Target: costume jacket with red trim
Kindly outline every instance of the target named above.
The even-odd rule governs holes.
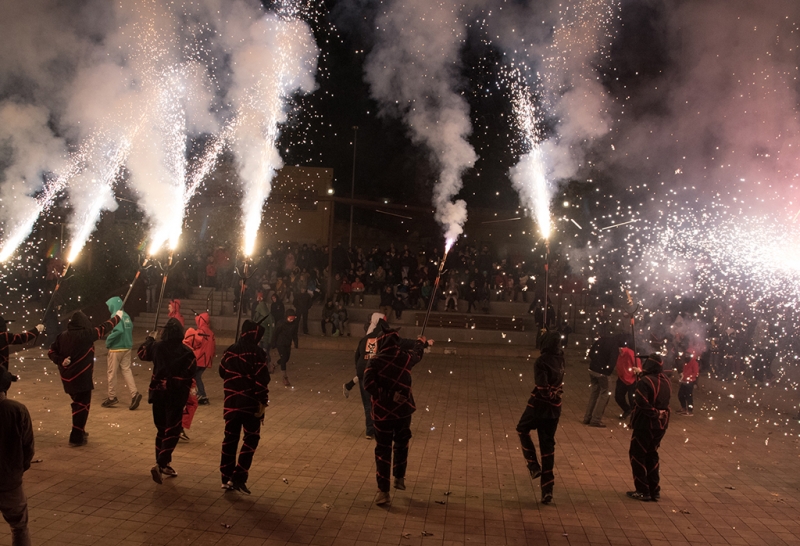
[[[48,355],[58,368],[66,394],[73,394],[93,390],[94,342],[104,337],[117,325],[120,320],[116,315],[99,326],[93,327],[87,316],[82,311],[78,311],[73,314],[68,323],[67,330],[59,334],[49,351]],[[67,367],[63,367],[63,362],[68,356],[71,361]]]
[[[268,385],[271,379],[268,369],[269,356],[259,345],[265,330],[262,326],[252,321],[248,320],[242,324],[242,332],[238,342],[228,347],[221,360],[219,368],[219,375],[223,379],[224,395],[224,417],[228,419],[240,413],[251,415],[258,414],[262,408],[268,404]]]
[[[375,353],[369,355],[363,378],[363,388],[371,394],[372,414],[373,420],[380,421],[409,417],[416,409],[411,386],[412,380],[411,369],[422,359],[426,345],[418,340],[401,339],[396,330],[392,330],[386,322],[381,319],[372,336],[367,336],[365,351]]]
[[[38,336],[38,330],[34,329],[20,334],[13,334],[7,331],[6,328],[5,320],[0,319],[0,343],[0,365],[7,370],[9,369],[9,346],[14,345],[23,344],[34,339]]]
[[[137,355],[140,360],[153,363],[153,370],[149,389],[150,393],[149,400],[153,402],[170,400],[184,406],[186,404],[196,371],[196,360],[193,351],[183,344],[184,331],[178,320],[174,318],[170,318],[165,325],[160,340],[156,341],[153,337],[147,337],[144,343],[137,349]]]
[[[671,385],[669,379],[662,372],[662,365],[648,358],[643,365],[642,374],[636,384],[636,389],[634,397],[634,406],[631,421],[633,431],[639,430],[656,429],[665,430],[668,426],[670,414],[669,404],[671,395]]]
[[[548,332],[541,338],[541,353],[534,363],[533,369],[535,385],[531,393],[528,403],[533,409],[535,417],[543,419],[559,419],[561,411],[565,365],[564,353],[561,349],[561,335],[557,332]]]

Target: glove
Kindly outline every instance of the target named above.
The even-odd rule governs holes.
[[[43,324],[37,324],[35,328],[40,334],[44,331],[45,328]]]
[[[66,368],[67,367],[71,364],[71,359],[70,357],[66,357],[62,362],[62,367]]]
[[[119,318],[122,319],[123,315],[123,310],[121,309],[114,314]]]

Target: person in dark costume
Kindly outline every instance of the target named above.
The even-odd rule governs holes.
[[[149,390],[149,401],[152,405],[153,419],[157,432],[155,443],[156,465],[151,468],[151,475],[154,481],[159,484],[163,483],[162,476],[176,477],[177,473],[171,466],[172,454],[179,440],[182,427],[183,410],[186,405],[196,372],[196,360],[194,352],[183,343],[184,330],[177,318],[170,318],[164,326],[159,342],[149,335],[136,353],[140,360],[153,363],[153,370]]]
[[[273,338],[270,346],[277,348],[280,357],[278,363],[283,373],[283,378],[284,386],[288,387],[292,386],[288,378],[286,367],[291,355],[291,349],[293,341],[297,336],[297,330],[298,324],[294,310],[290,309],[287,313],[285,318],[278,321],[273,333]]]
[[[20,334],[13,334],[9,332],[7,327],[8,321],[4,317],[0,316],[0,367],[9,370],[9,346],[23,344],[36,339],[41,332],[44,331],[44,325],[38,324],[35,328]]]
[[[542,503],[547,504],[551,502],[553,497],[554,476],[553,472],[555,444],[555,436],[561,412],[565,360],[560,346],[561,338],[559,332],[546,332],[541,338],[541,353],[534,363],[534,380],[535,384],[526,407],[516,429],[520,437],[522,449],[532,479],[540,477]],[[541,465],[537,457],[536,450],[530,435],[530,430],[537,430],[541,455]]]
[[[631,423],[632,435],[629,453],[635,487],[635,491],[626,492],[629,497],[642,501],[657,501],[660,497],[658,449],[668,427],[670,415],[669,405],[671,394],[671,385],[669,379],[663,372],[662,358],[656,354],[650,354],[643,364],[641,376],[637,382]]]
[[[381,318],[371,336],[367,336],[365,347],[367,364],[363,376],[363,388],[371,395],[371,412],[376,440],[375,455],[377,471],[376,476],[379,491],[375,499],[375,504],[382,505],[389,503],[390,471],[394,478],[394,487],[398,490],[406,490],[404,479],[407,465],[408,447],[411,436],[410,426],[412,414],[416,409],[411,387],[412,380],[411,369],[422,359],[425,348],[434,342],[421,336],[414,340],[402,339],[396,330],[391,329],[386,321]]]
[[[248,320],[243,323],[240,339],[225,351],[219,367],[219,375],[223,379],[224,393],[224,413],[225,428],[220,467],[223,489],[240,491],[250,495],[246,485],[252,460],[260,439],[260,431],[268,401],[268,385],[270,381],[269,364],[269,355],[259,345],[265,330],[262,326],[252,321]],[[240,435],[243,431],[243,443],[239,451],[238,464],[236,456]]]
[[[85,430],[91,403],[91,395],[94,388],[93,371],[95,357],[94,343],[111,332],[121,319],[124,312],[120,309],[107,321],[96,327],[92,326],[87,316],[81,311],[76,311],[69,320],[67,330],[61,333],[49,349],[48,356],[58,367],[64,390],[72,398],[72,427],[69,439],[69,446],[80,447],[87,443],[88,434]]]
[[[371,340],[375,340],[374,332],[381,320],[386,320],[386,316],[381,313],[373,313],[365,336],[360,340],[355,353],[355,364],[356,374],[353,379],[343,385],[343,391],[347,397],[350,390],[358,384],[362,402],[365,412],[366,438],[371,440],[375,435],[375,431],[371,414],[371,405],[370,394],[363,389],[364,379],[364,373],[369,361],[375,354],[374,347],[370,346]]]

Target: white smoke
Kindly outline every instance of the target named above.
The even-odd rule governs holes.
[[[445,227],[445,238],[452,240],[462,233],[467,214],[465,200],[452,201],[462,188],[461,175],[475,164],[477,157],[467,138],[472,131],[468,104],[462,95],[457,92],[459,52],[465,38],[465,23],[459,19],[459,4],[452,2],[421,0],[394,0],[377,20],[378,33],[377,42],[366,63],[366,79],[371,86],[372,94],[382,105],[384,111],[402,116],[409,129],[412,140],[427,147],[439,168],[439,178],[434,188],[433,202],[436,208],[436,219]]]

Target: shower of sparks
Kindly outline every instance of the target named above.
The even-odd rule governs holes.
[[[238,59],[247,64],[256,59],[265,59],[265,55],[272,57],[272,72],[239,76],[244,88],[239,90],[239,106],[234,123],[232,149],[236,155],[244,190],[242,205],[243,211],[243,250],[246,257],[252,255],[261,223],[263,207],[271,192],[274,176],[284,163],[277,148],[282,123],[286,121],[291,97],[295,91],[309,92],[313,87],[313,75],[316,69],[318,51],[311,31],[307,24],[296,18],[303,11],[296,2],[285,1],[276,6],[277,16],[266,16],[255,24],[251,32],[254,36],[254,42],[240,52]]]

